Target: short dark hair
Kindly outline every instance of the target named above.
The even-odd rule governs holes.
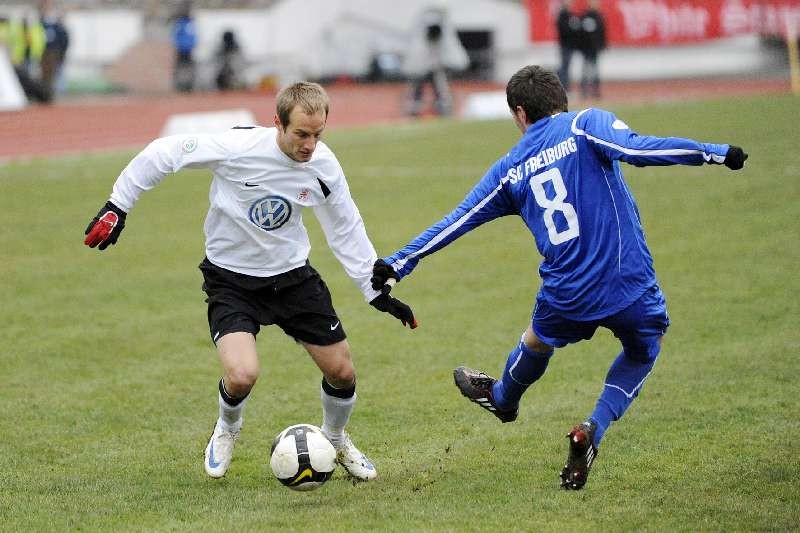
[[[543,118],[559,112],[568,112],[568,100],[566,92],[555,73],[536,65],[529,65],[522,68],[511,77],[506,88],[507,103],[512,112],[519,106],[525,110],[528,120],[531,124]]]

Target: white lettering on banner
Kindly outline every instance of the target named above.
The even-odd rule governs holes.
[[[602,0],[602,8],[607,24],[607,35],[611,45],[662,45],[697,42],[740,35],[757,34],[776,36],[786,36],[787,27],[800,27],[800,0]],[[531,15],[531,40],[545,42],[557,39],[555,24],[558,10],[563,0],[525,0]],[[585,0],[575,1],[576,7],[584,4]]]
[[[724,35],[734,35],[754,31],[760,10],[760,6],[755,4],[748,7],[742,4],[741,0],[733,0],[727,2],[722,6],[720,14],[721,26],[721,30]]]
[[[549,10],[548,12],[554,21],[556,20],[559,12],[563,4],[563,0],[550,0],[548,8]]]
[[[617,9],[622,13],[626,38],[633,41],[650,39],[656,37],[663,41],[668,42],[679,38],[702,39],[707,37],[709,24],[711,17],[706,8],[687,4],[671,7],[662,2],[655,0],[618,0]]]
[[[768,35],[785,35],[787,24],[800,25],[800,5],[784,4],[780,5],[751,2],[747,5],[741,0],[728,0],[722,6],[720,12],[720,24],[722,34],[728,36],[756,32]]]
[[[760,19],[763,25],[759,28],[762,33],[773,35],[786,35],[787,27],[793,23],[795,28],[800,27],[800,5],[764,5]]]

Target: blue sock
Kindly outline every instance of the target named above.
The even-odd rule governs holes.
[[[495,403],[502,407],[515,407],[526,389],[543,375],[553,354],[552,350],[547,353],[536,352],[527,347],[521,340],[517,347],[510,352],[501,378],[494,385],[492,392]]]
[[[597,424],[597,428],[594,438],[594,446],[598,447],[606,431],[612,422],[621,418],[632,402],[637,396],[654,365],[658,355],[658,344],[650,349],[650,355],[635,359],[626,355],[625,351],[621,352],[611,366],[606,377],[604,388],[597,402],[593,413],[589,418]]]

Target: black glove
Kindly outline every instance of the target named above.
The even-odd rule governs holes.
[[[385,294],[389,294],[391,290],[391,285],[386,284],[390,278],[397,280],[397,275],[393,268],[382,259],[378,259],[374,264],[373,269],[373,275],[371,278],[371,282],[372,288]]]
[[[83,243],[92,248],[97,247],[101,250],[105,250],[108,246],[116,243],[120,234],[124,228],[125,224],[126,213],[109,201],[108,201],[88,225],[85,231],[86,238]]]
[[[418,325],[411,309],[408,305],[399,300],[385,293],[381,293],[369,303],[380,311],[388,313],[401,321],[404,326],[408,324],[411,329],[415,329]]]
[[[743,168],[745,163],[749,156],[745,153],[741,147],[730,145],[729,149],[725,157],[724,164],[727,167],[732,170],[738,170]]]

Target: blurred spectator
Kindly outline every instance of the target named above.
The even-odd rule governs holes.
[[[402,64],[402,58],[399,54],[392,52],[377,52],[372,55],[366,76],[366,81],[372,82],[395,81],[404,79]]]
[[[572,0],[563,0],[561,6],[557,19],[557,32],[560,51],[560,66],[557,72],[558,77],[565,91],[569,92],[571,83],[570,80],[570,67],[573,55],[579,46],[579,40],[581,28],[581,19],[572,10]]]
[[[438,8],[429,8],[423,12],[412,33],[411,45],[405,60],[405,70],[411,81],[407,113],[412,116],[417,116],[424,110],[424,87],[430,83],[434,96],[434,112],[440,115],[450,115],[453,105],[447,75],[447,69],[461,70],[470,64],[467,54],[447,20],[446,11]]]
[[[240,89],[244,86],[240,78],[244,61],[240,46],[232,30],[226,30],[222,36],[222,41],[216,53],[216,59],[218,63],[217,74],[215,79],[217,88],[222,91]]]
[[[587,10],[581,15],[581,30],[579,36],[579,46],[583,59],[581,83],[581,93],[583,98],[594,97],[600,97],[600,82],[598,64],[599,53],[606,48],[606,40],[605,21],[599,10],[599,0],[589,0]]]
[[[46,103],[51,102],[52,94],[40,81],[40,62],[45,46],[45,34],[44,29],[38,21],[30,22],[24,17],[20,19],[0,18],[0,39],[7,49],[15,73],[26,96],[30,100]]]
[[[196,30],[192,14],[192,4],[191,0],[186,0],[181,3],[174,17],[173,32],[173,42],[176,53],[176,57],[173,80],[175,89],[184,92],[190,92],[194,89],[195,73],[195,66],[193,56],[193,51],[197,42]]]
[[[52,95],[63,92],[64,88],[63,67],[69,45],[69,34],[62,20],[59,12],[54,9],[53,2],[49,0],[40,2],[40,20],[45,33],[45,46],[41,60],[41,76],[42,86]]]

